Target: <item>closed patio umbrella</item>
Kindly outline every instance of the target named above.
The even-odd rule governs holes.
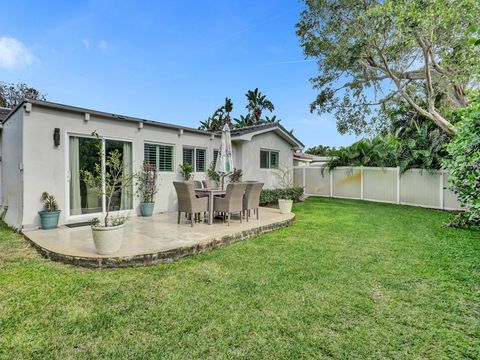
[[[230,130],[228,124],[225,124],[222,130],[221,141],[219,152],[217,156],[216,162],[215,171],[221,175],[222,179],[222,189],[224,189],[224,177],[232,173],[234,168],[233,164],[233,160],[231,139]]]

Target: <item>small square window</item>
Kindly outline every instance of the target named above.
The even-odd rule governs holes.
[[[277,151],[265,150],[261,150],[260,153],[260,168],[265,169],[278,169],[279,165],[279,152]]]

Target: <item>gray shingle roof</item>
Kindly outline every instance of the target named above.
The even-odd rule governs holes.
[[[12,109],[1,107],[0,108],[0,123],[5,119],[6,119],[8,115],[11,111]]]

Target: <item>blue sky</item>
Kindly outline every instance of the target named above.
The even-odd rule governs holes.
[[[337,133],[334,119],[328,115],[309,114],[309,104],[316,96],[308,79],[316,74],[316,64],[312,61],[305,61],[294,28],[303,5],[296,1],[141,1],[18,1],[2,1],[2,9],[11,9],[0,13],[0,80],[7,82],[23,81],[46,92],[49,100],[104,111],[195,127],[223,103],[225,96],[232,98],[234,105],[233,115],[246,114],[244,93],[249,89],[259,88],[275,105],[275,113],[286,128],[292,129],[307,147],[319,144],[332,145],[348,145],[354,141],[353,136],[343,136]]]

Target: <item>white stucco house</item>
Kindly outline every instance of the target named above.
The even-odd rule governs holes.
[[[207,177],[207,170],[220,145],[220,135],[192,128],[43,101],[24,100],[13,110],[0,113],[3,117],[0,136],[0,202],[2,215],[6,223],[18,229],[29,229],[38,228],[40,224],[38,213],[42,206],[40,195],[46,191],[56,196],[61,213],[59,225],[86,222],[105,210],[105,201],[97,197],[92,189],[88,189],[79,176],[79,169],[91,169],[98,160],[98,153],[93,145],[101,145],[105,150],[117,149],[122,153],[125,165],[132,171],[139,171],[144,161],[155,164],[159,175],[159,190],[156,196],[155,212],[176,211],[176,196],[172,181],[181,179],[179,164],[189,161],[195,168],[195,179],[202,180]],[[293,152],[303,149],[303,144],[278,123],[263,125],[232,130],[232,139],[235,167],[243,170],[243,180],[256,180],[264,182],[267,189],[278,186],[274,168],[284,164],[291,167],[293,163]],[[118,195],[114,202],[114,210],[136,214],[138,210],[139,198],[127,193]],[[98,134],[99,138],[92,136],[93,131]]]
[[[332,158],[331,156],[321,156],[313,155],[301,152],[295,152],[293,155],[293,166],[295,167],[312,166],[323,166],[327,164]]]

